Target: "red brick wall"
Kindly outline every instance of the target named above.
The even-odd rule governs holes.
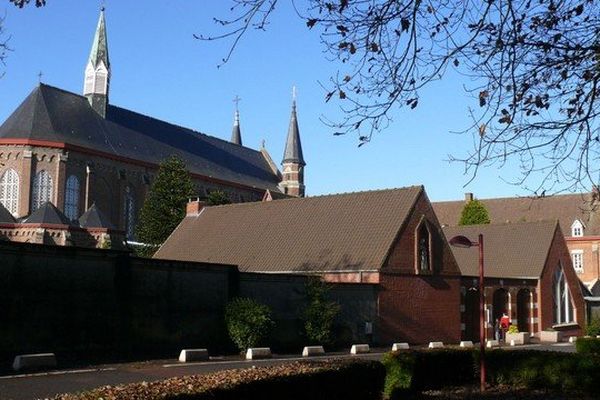
[[[418,343],[426,343],[432,341],[442,341],[448,343],[458,343],[461,335],[460,316],[460,277],[419,276],[400,274],[380,274],[379,313],[380,340],[383,343],[401,342]]]
[[[553,298],[553,276],[559,265],[562,265],[569,287],[573,302],[573,306],[575,313],[575,321],[577,325],[560,329],[565,331],[565,336],[580,335],[582,332],[581,328],[585,328],[586,314],[586,310],[585,303],[577,275],[573,269],[570,254],[561,231],[557,228],[554,238],[542,275],[538,285],[538,297],[540,330],[544,330],[553,326],[554,305]]]
[[[415,246],[416,230],[423,218],[427,220],[431,236],[431,258],[434,269],[445,275],[460,275],[459,269],[455,261],[430,202],[424,190],[417,200],[408,221],[399,233],[394,245],[381,271],[398,272],[412,274],[416,273],[415,258],[416,251]]]
[[[568,251],[579,250],[583,251],[583,271],[577,272],[577,275],[582,282],[589,282],[600,278],[600,251],[593,252],[594,248],[600,249],[600,238],[596,237],[589,237],[573,238],[569,237],[567,240]]]

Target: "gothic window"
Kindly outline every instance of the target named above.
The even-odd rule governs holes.
[[[430,240],[430,234],[429,230],[425,221],[422,221],[417,230],[416,245],[417,243],[416,250],[417,267],[418,271],[431,271],[431,263]]]
[[[9,170],[5,171],[0,180],[0,202],[15,218],[18,214],[19,184],[19,177],[16,171],[12,169],[7,169]]]
[[[571,297],[565,275],[562,266],[559,266],[553,277],[553,286],[554,308],[554,324],[562,324],[574,322],[574,312]]]
[[[52,200],[53,192],[53,184],[52,179],[48,172],[43,170],[36,174],[32,185],[31,208],[32,212],[36,210],[43,204]]]
[[[128,185],[125,190],[123,214],[124,225],[126,236],[128,240],[133,240],[134,236],[134,229],[135,207],[135,202],[132,189]]]
[[[71,220],[76,220],[79,216],[79,208],[80,186],[79,179],[74,175],[70,175],[66,182],[65,197],[65,208],[64,206],[65,215]]]
[[[584,229],[583,225],[579,220],[575,220],[571,226],[572,234],[573,237],[582,237],[583,235]]]
[[[576,272],[581,273],[583,273],[584,269],[583,260],[583,250],[572,250],[571,253],[573,266]]]

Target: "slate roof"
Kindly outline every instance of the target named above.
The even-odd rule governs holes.
[[[95,203],[78,219],[79,225],[83,228],[102,228],[112,230],[116,229],[115,228],[110,221],[99,209]]]
[[[47,224],[64,225],[73,226],[73,224],[65,214],[64,214],[50,202],[45,202],[36,210],[32,214],[22,221],[23,224]]]
[[[190,261],[224,263],[238,265],[241,271],[266,272],[299,272],[352,271],[376,270],[382,267],[398,233],[410,214],[415,203],[424,190],[422,186],[406,188],[261,202],[237,204],[204,208],[198,216],[190,216],[185,218],[154,256],[156,258]]]
[[[16,220],[9,210],[7,210],[0,202],[0,223],[10,223],[8,224],[16,223]]]
[[[297,118],[296,106],[296,102],[294,100],[292,107],[292,111],[286,144],[282,163],[289,162],[294,162],[305,166],[303,155]]]
[[[477,241],[479,233],[484,234],[484,267],[485,276],[499,278],[539,278],[542,274],[555,232],[558,227],[557,221],[545,221],[541,222],[478,225],[451,227],[444,227],[443,231],[448,241],[454,236],[463,235],[473,241]],[[450,246],[463,276],[479,276],[477,248],[459,248]]]
[[[486,207],[492,223],[522,222],[549,221],[559,220],[563,233],[567,236],[571,236],[571,226],[577,218],[585,225],[585,235],[600,235],[600,224],[598,212],[599,202],[593,198],[592,193],[575,194],[557,195],[537,198],[521,197],[486,199],[479,199]],[[465,201],[448,201],[446,202],[437,202],[431,203],[442,226],[457,226]]]
[[[154,164],[158,164],[171,155],[176,155],[184,160],[190,172],[252,187],[277,191],[279,180],[260,151],[254,150],[118,107],[109,104],[105,120],[93,110],[85,97],[40,83],[0,127],[0,139],[30,139],[65,143],[121,157]]]

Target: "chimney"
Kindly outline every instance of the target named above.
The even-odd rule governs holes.
[[[202,201],[198,198],[194,200],[189,199],[191,200],[186,204],[186,216],[198,216],[205,206],[206,206],[206,202]]]
[[[467,203],[471,201],[473,201],[473,193],[469,192],[465,193],[465,202]]]

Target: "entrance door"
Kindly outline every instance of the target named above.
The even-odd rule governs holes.
[[[517,320],[518,328],[520,332],[530,332],[529,328],[530,314],[530,304],[531,298],[529,289],[521,289],[517,295]]]
[[[479,311],[479,292],[476,288],[471,288],[467,290],[465,297],[465,335],[464,340],[469,340],[475,342],[479,341],[480,330]]]
[[[504,289],[499,289],[494,292],[493,299],[493,318],[492,325],[498,322],[499,318],[500,318],[504,312],[508,315],[508,292]]]

